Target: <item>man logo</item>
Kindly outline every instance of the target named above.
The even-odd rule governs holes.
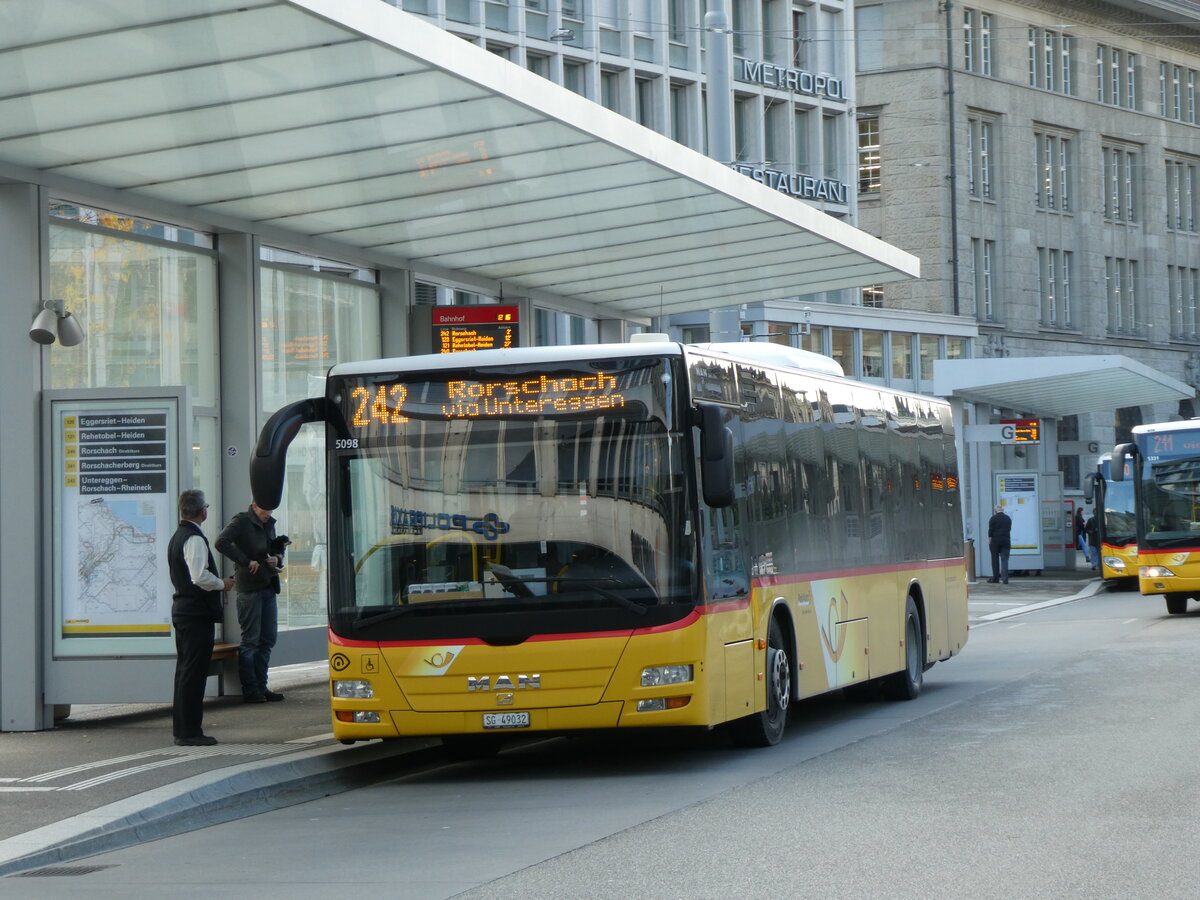
[[[540,689],[540,674],[527,675],[519,674],[515,684],[509,675],[498,675],[493,683],[491,676],[467,676],[467,688],[469,692],[498,690],[496,691],[511,691],[515,689]]]

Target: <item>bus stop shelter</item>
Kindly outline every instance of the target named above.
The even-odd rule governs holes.
[[[1009,568],[1039,570],[1073,564],[1073,548],[1063,509],[1064,502],[1055,424],[1064,416],[1113,411],[1117,408],[1173,402],[1194,397],[1196,389],[1142,363],[1120,355],[1083,355],[1053,357],[940,360],[934,362],[934,392],[951,400],[959,432],[959,466],[964,485],[964,523],[966,535],[978,548],[977,568],[991,572],[986,552],[987,521],[996,501],[1027,495],[1034,503],[1025,522],[1014,521],[1014,548]],[[1004,435],[990,426],[996,409],[1009,411],[1008,415],[1044,420],[1037,442],[1027,443],[1021,456],[1022,468],[1007,465],[998,470],[993,461],[992,444],[1015,442],[1016,435]],[[1022,526],[1025,546],[1018,548],[1017,527]],[[1093,458],[1112,448],[1096,447]]]
[[[0,370],[6,389],[0,397],[0,496],[23,515],[0,530],[0,722],[5,731],[49,727],[52,703],[99,702],[54,694],[62,680],[46,678],[51,666],[74,667],[69,683],[126,692],[113,701],[160,699],[174,659],[55,660],[48,636],[55,574],[39,398],[46,387],[46,349],[28,338],[30,322],[49,296],[45,243],[47,199],[60,198],[254,242],[445,280],[496,296],[521,297],[597,319],[644,323],[654,316],[901,280],[920,274],[916,258],[380,0],[182,0],[101,4],[88,0],[6,0],[0,6],[0,166]],[[255,435],[254,257],[246,250],[243,265],[221,271],[221,314],[246,325],[222,327],[218,351],[225,379],[219,412],[223,440],[232,450]],[[315,627],[284,632],[275,653],[280,662],[317,658],[325,630]],[[246,495],[245,462],[226,451],[220,463],[224,496]]]

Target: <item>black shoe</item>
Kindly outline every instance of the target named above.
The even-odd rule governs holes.
[[[987,579],[987,583],[989,583],[993,584],[998,583],[998,579],[994,578]]]
[[[1006,579],[1003,579],[1001,583],[1006,585],[1010,582]]]
[[[259,704],[267,702],[267,697],[260,693],[243,694],[243,703]]]
[[[217,738],[202,734],[193,737],[179,738],[174,738],[174,744],[180,746],[210,746],[218,744]]]
[[[265,690],[262,695],[266,701],[276,702],[285,700],[284,694],[269,690]]]

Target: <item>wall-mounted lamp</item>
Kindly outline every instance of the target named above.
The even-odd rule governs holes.
[[[43,302],[43,308],[36,316],[29,330],[30,338],[40,344],[53,344],[56,339],[64,346],[73,346],[82,342],[85,336],[83,328],[72,314],[66,311],[63,300],[48,300]]]
[[[568,42],[575,40],[575,34],[571,28],[559,27],[554,30],[549,37],[549,41]]]

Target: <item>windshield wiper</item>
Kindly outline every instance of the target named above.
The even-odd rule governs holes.
[[[602,597],[640,615],[645,615],[651,603],[643,603],[602,586],[596,578],[581,576],[575,577],[568,575],[537,577],[518,576],[505,566],[490,562],[486,565],[504,589],[519,597],[534,596],[528,585],[538,583],[572,583],[585,584]],[[605,580],[621,585],[620,580],[607,576]]]

